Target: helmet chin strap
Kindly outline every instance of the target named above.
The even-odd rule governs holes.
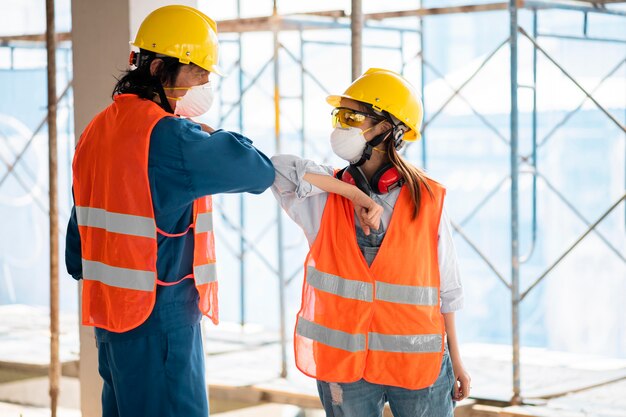
[[[366,161],[370,159],[374,148],[383,142],[383,141],[393,129],[391,129],[381,133],[366,143],[365,148],[361,157],[357,162],[349,164],[357,167],[363,165]]]
[[[355,163],[350,164],[357,167],[362,165],[371,158],[373,148],[377,146],[385,140],[390,132],[391,133],[395,148],[399,150],[404,146],[403,137],[405,132],[401,127],[401,122],[396,123],[393,116],[388,111],[377,111],[370,105],[368,105],[369,109],[375,114],[382,117],[392,125],[392,128],[380,134],[367,143],[361,158]]]

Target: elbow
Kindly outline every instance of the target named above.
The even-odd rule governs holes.
[[[273,185],[275,178],[275,171],[271,163],[267,168],[260,171],[257,178],[258,182],[258,189],[250,192],[254,194],[260,194],[262,193]]]
[[[275,170],[273,166],[271,166],[264,172],[263,185],[264,189],[266,189],[273,185],[273,184],[275,180]]]

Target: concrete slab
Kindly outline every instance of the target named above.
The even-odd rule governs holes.
[[[0,401],[17,404],[23,404],[36,407],[50,407],[49,386],[49,381],[47,377],[34,378],[16,381],[8,383],[0,384]],[[80,405],[79,382],[77,378],[61,377],[58,404],[61,407],[79,409]],[[1,413],[0,416],[5,417]]]
[[[48,408],[44,408],[4,403],[0,402],[0,416],[5,417],[50,417],[50,411]],[[63,408],[57,408],[57,417],[81,417],[80,410]]]

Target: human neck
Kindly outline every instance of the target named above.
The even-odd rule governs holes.
[[[376,171],[384,164],[389,162],[389,159],[386,153],[382,153],[374,150],[369,160],[368,160],[362,165],[360,167],[363,173],[367,179],[369,181]]]

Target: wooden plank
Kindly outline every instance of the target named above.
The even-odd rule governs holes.
[[[371,20],[382,20],[390,18],[413,17],[420,17],[438,15],[456,14],[463,13],[471,13],[508,10],[509,5],[508,2],[500,2],[496,3],[474,4],[459,6],[429,8],[422,8],[407,10],[372,13],[365,14],[364,17]],[[523,7],[523,0],[517,0],[519,8]]]
[[[0,36],[0,44],[7,45],[11,43],[22,42],[29,42],[46,43],[45,34],[27,34],[23,35],[18,35]],[[57,42],[71,41],[71,32],[61,32],[56,34],[56,38]]]
[[[275,404],[266,404],[258,406],[250,407],[236,410],[222,413],[210,414],[218,417],[294,417],[299,416],[300,411],[299,408],[287,405]]]
[[[572,0],[570,1],[575,1],[583,3],[602,4],[611,4],[626,3],[626,1],[622,0]]]

